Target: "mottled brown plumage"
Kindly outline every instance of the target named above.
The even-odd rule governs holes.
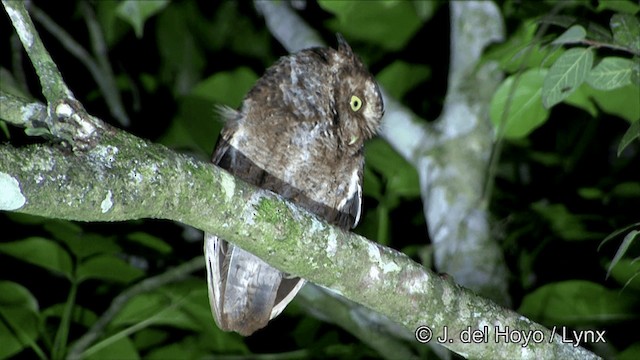
[[[246,96],[239,111],[228,109],[222,111],[226,123],[214,152],[212,161],[232,174],[252,184],[275,192],[333,224],[345,229],[355,226],[359,219],[362,192],[363,156],[363,143],[377,132],[383,113],[382,99],[376,82],[342,37],[338,35],[338,49],[324,48],[310,48],[282,58],[265,72]],[[210,302],[216,323],[222,330],[235,331],[246,336],[263,327],[283,310],[303,285],[305,280],[282,273],[251,254],[211,234],[205,234],[205,244]]]

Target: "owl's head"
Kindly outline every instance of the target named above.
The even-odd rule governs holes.
[[[339,121],[338,128],[339,134],[348,147],[360,148],[363,142],[376,134],[380,126],[384,111],[384,106],[382,96],[375,78],[371,75],[362,62],[354,53],[349,45],[341,35],[337,33],[338,49],[333,54],[331,63],[332,71],[335,75],[334,82],[334,96],[335,106],[334,121]]]

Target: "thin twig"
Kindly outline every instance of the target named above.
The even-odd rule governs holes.
[[[45,13],[36,6],[31,6],[31,12],[36,20],[62,44],[64,48],[81,62],[85,66],[92,76],[103,94],[112,114],[119,122],[125,126],[129,124],[129,120],[124,110],[111,69],[110,65],[106,59],[107,55],[98,52],[101,48],[98,43],[102,42],[99,27],[96,23],[95,17],[91,21],[90,14],[84,13],[87,24],[98,62],[92,58],[91,54],[67,32]],[[81,6],[81,10],[89,6]]]
[[[81,2],[79,5],[84,17],[90,36],[94,56],[97,60],[99,66],[102,71],[94,77],[100,88],[110,109],[111,114],[124,126],[130,126],[130,120],[123,106],[121,97],[116,84],[115,78],[108,54],[108,50],[103,33],[92,8],[88,2]]]
[[[49,103],[53,104],[63,99],[74,99],[73,95],[66,85],[55,63],[45,48],[24,5],[22,1],[14,1],[2,0],[3,5],[12,22],[15,29],[38,75],[42,88],[43,94]]]

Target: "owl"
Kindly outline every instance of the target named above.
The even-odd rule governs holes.
[[[384,111],[382,98],[377,83],[341,35],[337,34],[339,48],[311,48],[283,57],[267,70],[245,97],[239,110],[225,108],[220,111],[225,122],[212,157],[212,162],[237,177],[254,185],[274,192],[332,224],[346,230],[357,225],[360,216],[364,159],[363,143],[377,133]],[[246,337],[261,328],[282,311],[304,285],[305,280],[279,271],[252,254],[211,234],[206,234],[204,247],[210,303],[216,323],[223,330],[236,332]]]

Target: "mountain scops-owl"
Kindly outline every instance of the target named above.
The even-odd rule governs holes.
[[[361,207],[363,170],[364,163],[363,142],[376,134],[384,111],[382,98],[376,81],[343,38],[338,34],[338,48],[310,48],[282,58],[267,70],[245,97],[239,110],[225,108],[221,112],[226,122],[213,154],[212,162],[235,176],[257,186],[274,192],[332,224],[346,230],[358,224]],[[283,310],[304,284],[305,280],[279,271],[252,254],[211,234],[205,234],[205,253],[210,302],[216,323],[222,330],[235,331],[246,336],[263,327]]]

